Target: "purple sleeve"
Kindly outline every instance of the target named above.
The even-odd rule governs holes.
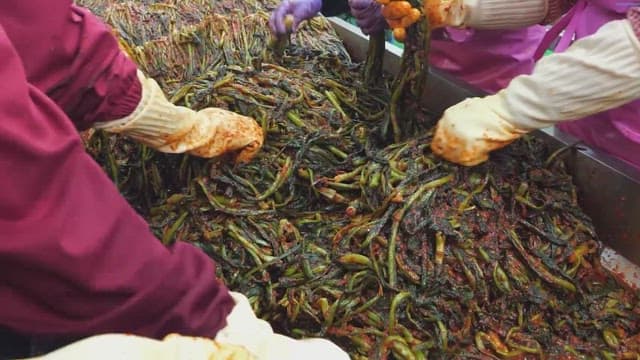
[[[95,122],[119,119],[133,112],[140,100],[141,87],[136,75],[137,66],[120,50],[117,41],[110,29],[87,10],[73,5],[71,0],[6,0],[0,2],[0,21],[23,63],[29,82],[57,103],[73,121],[78,129],[83,130],[90,127]]]
[[[627,13],[627,18],[629,21],[632,27],[637,38],[640,39],[640,7],[632,7]]]
[[[543,22],[544,23],[552,23],[562,16],[566,12],[576,3],[576,0],[549,0],[548,7],[547,16]],[[640,39],[640,7],[636,6],[637,7],[631,7],[627,12],[627,17],[637,37]]]
[[[0,88],[0,205],[0,262],[2,269],[0,276],[0,325],[19,333],[58,336],[84,336],[108,332],[127,332],[157,338],[173,332],[189,335],[213,337],[224,325],[226,317],[234,305],[227,289],[216,279],[213,261],[192,245],[180,242],[171,248],[166,248],[153,236],[144,220],[133,210],[104,173],[85,151],[73,123],[53,100],[39,88],[29,83],[22,60],[4,29],[0,23],[0,76],[4,84]]]

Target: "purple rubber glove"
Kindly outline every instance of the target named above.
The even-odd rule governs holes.
[[[292,31],[297,31],[299,25],[302,21],[310,19],[317,15],[322,10],[322,0],[284,0],[271,15],[269,23],[271,30],[276,34],[286,34],[287,32],[285,22],[285,18],[288,14],[293,15],[294,19]]]
[[[355,18],[358,25],[364,34],[369,35],[386,29],[387,23],[381,12],[382,6],[374,0],[349,0],[349,5],[351,9],[351,13]]]

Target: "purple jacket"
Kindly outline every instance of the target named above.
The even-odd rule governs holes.
[[[458,29],[452,28],[438,29],[433,33],[429,60],[431,65],[490,93],[494,93],[506,87],[513,78],[519,75],[531,73],[535,64],[534,54],[545,33],[544,27],[538,25],[518,30],[490,30]]]
[[[71,0],[5,0],[0,3],[0,133],[0,247],[0,326],[26,335],[83,336],[108,332],[128,332],[157,338],[171,332],[212,337],[225,325],[225,319],[234,304],[226,288],[216,279],[214,265],[206,255],[191,245],[181,242],[167,249],[153,236],[144,220],[131,208],[102,170],[84,150],[77,130],[89,127],[93,122],[113,120],[132,113],[140,98],[140,85],[136,78],[136,66],[121,53],[109,29],[87,11],[73,6]]]
[[[640,169],[640,100],[636,100],[621,107],[587,117],[579,120],[560,123],[558,128],[580,139],[589,145],[602,150],[614,156],[627,162],[634,167]],[[631,7],[632,1],[608,0],[580,0],[576,1],[556,0],[550,3],[550,17],[555,17],[569,9],[564,16],[554,26],[542,42],[536,54],[538,58],[558,36],[560,32],[564,32],[555,50],[557,52],[563,51],[571,45],[572,41],[591,35],[607,22],[626,18],[630,21],[636,35],[640,38],[640,7]]]

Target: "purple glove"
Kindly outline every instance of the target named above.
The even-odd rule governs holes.
[[[358,25],[361,29],[363,33],[369,35],[383,30],[387,28],[387,23],[381,12],[382,6],[374,0],[349,0],[349,5],[351,9],[351,13],[355,18]]]
[[[294,19],[292,31],[297,31],[299,24],[303,21],[312,18],[322,10],[322,0],[284,0],[271,15],[269,23],[271,30],[276,34],[286,34],[287,32],[285,21],[285,17],[290,14],[293,15]]]

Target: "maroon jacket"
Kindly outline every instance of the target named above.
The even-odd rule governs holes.
[[[95,122],[113,120],[130,114],[140,100],[140,85],[136,77],[136,66],[121,53],[109,29],[87,11],[73,6],[71,0],[0,0],[0,320],[0,326],[22,334],[62,336],[84,336],[108,332],[128,332],[157,338],[171,332],[212,337],[225,325],[225,318],[234,306],[227,289],[216,279],[214,265],[205,254],[189,244],[181,242],[167,249],[153,236],[144,220],[132,209],[101,169],[84,150],[78,132]]]

